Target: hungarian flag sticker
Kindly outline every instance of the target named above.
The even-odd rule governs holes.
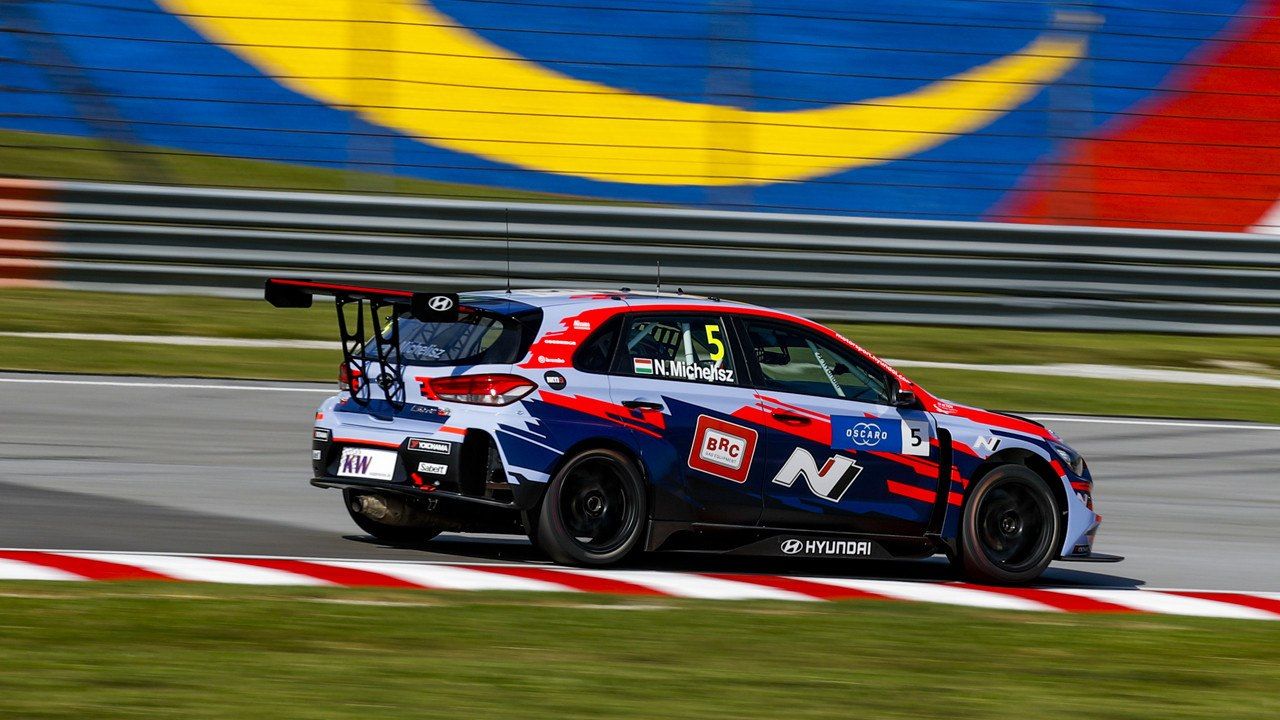
[[[652,359],[636,358],[633,361],[633,370],[635,374],[642,375],[654,375],[654,362]]]

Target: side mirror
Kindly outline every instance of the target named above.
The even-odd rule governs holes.
[[[916,407],[920,404],[918,398],[912,390],[904,389],[896,380],[892,383],[890,395],[890,404],[895,407]]]

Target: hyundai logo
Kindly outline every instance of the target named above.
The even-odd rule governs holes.
[[[792,555],[798,554],[802,548],[802,541],[793,538],[785,540],[781,543],[781,551],[785,554]]]
[[[435,312],[442,312],[450,310],[454,306],[454,301],[449,296],[441,295],[431,297],[428,301],[428,307]]]

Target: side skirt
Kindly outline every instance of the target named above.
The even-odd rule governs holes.
[[[718,553],[729,555],[811,558],[893,559],[930,557],[941,549],[935,541],[926,537],[801,531],[783,528],[707,524],[650,520],[645,551]]]

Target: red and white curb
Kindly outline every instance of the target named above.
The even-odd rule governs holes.
[[[1007,610],[1082,613],[1152,613],[1240,619],[1280,620],[1280,594],[1179,590],[1065,588],[1013,588],[982,586],[965,583],[718,573],[693,573],[641,570],[599,570],[531,565],[442,563],[264,557],[183,555],[106,552],[0,550],[0,580],[89,581],[149,580],[292,586],[383,587],[472,591],[486,590],[597,593],[728,600],[822,601],[852,599],[905,600]]]

